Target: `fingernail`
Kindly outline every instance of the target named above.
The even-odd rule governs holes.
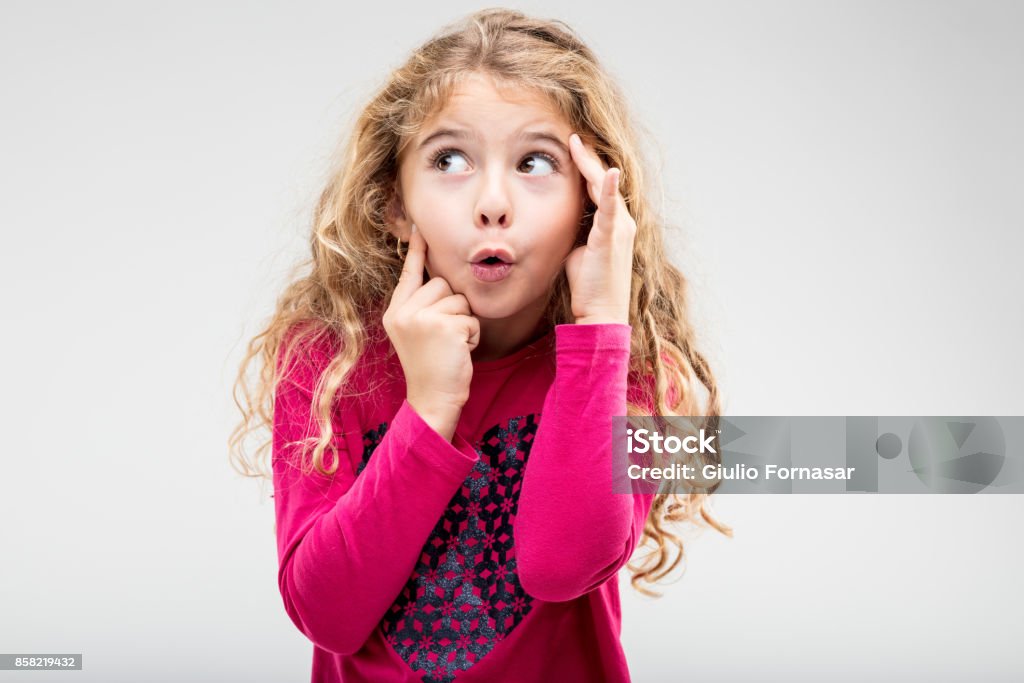
[[[415,224],[413,223],[411,227],[411,232],[413,233],[417,232],[417,229]]]
[[[579,142],[580,140],[580,138],[578,134],[574,133],[570,136],[570,140],[574,139]]]

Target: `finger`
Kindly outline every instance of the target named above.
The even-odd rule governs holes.
[[[574,162],[577,166],[587,183],[589,196],[594,203],[598,204],[602,183],[607,170],[603,162],[592,147],[583,143],[579,135],[574,133],[570,138],[570,151]]]
[[[600,200],[597,204],[602,223],[607,226],[612,226],[619,209],[619,179],[621,175],[621,170],[617,168],[612,168],[605,174]]]
[[[619,203],[618,180],[621,173],[620,169],[614,168],[608,171],[603,180],[599,196],[598,207],[588,239],[588,244],[594,246],[605,244],[610,244],[618,221]]]
[[[403,263],[403,269],[392,296],[392,303],[400,305],[408,301],[417,290],[423,286],[423,272],[426,250],[426,243],[414,224],[412,227],[407,255]]]
[[[574,133],[570,136],[570,151],[575,162],[584,176],[589,181],[597,184],[607,169],[592,145],[584,143],[578,134]]]
[[[457,317],[459,322],[462,326],[462,328],[466,335],[466,342],[471,351],[478,346],[480,339],[480,324],[478,319],[470,315],[461,315]]]
[[[453,294],[453,295],[443,298],[430,306],[431,310],[439,313],[455,315],[468,315],[472,313],[467,298],[462,294]]]
[[[452,295],[453,291],[445,279],[438,277],[434,277],[413,292],[411,296],[407,299],[404,305],[414,310],[418,310],[429,307],[441,300]]]

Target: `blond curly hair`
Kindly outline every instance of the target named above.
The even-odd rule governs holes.
[[[387,208],[393,197],[398,157],[432,114],[442,109],[454,89],[472,72],[488,74],[498,82],[536,90],[547,95],[560,114],[592,146],[607,166],[621,169],[620,191],[636,224],[629,321],[632,328],[630,373],[647,378],[650,390],[645,401],[628,404],[628,415],[702,416],[716,424],[720,409],[718,387],[706,360],[697,350],[687,307],[687,280],[665,257],[663,220],[655,213],[648,196],[649,174],[623,93],[574,31],[561,21],[535,19],[513,10],[488,8],[447,27],[418,48],[389,77],[360,114],[316,206],[310,242],[311,258],[298,266],[265,328],[249,342],[234,388],[234,399],[243,417],[229,438],[229,457],[236,470],[246,476],[271,478],[262,463],[273,440],[264,441],[251,457],[242,446],[248,433],[272,427],[275,390],[296,349],[329,335],[341,342],[314,390],[314,412],[320,429],[305,467],[329,476],[337,470],[337,459],[325,466],[325,453],[333,440],[331,412],[352,368],[381,327],[363,322],[381,319],[402,268],[401,244],[389,230]],[[656,495],[640,544],[650,550],[639,564],[629,564],[634,588],[647,595],[660,595],[646,588],[669,575],[685,557],[683,542],[668,526],[679,521],[706,524],[731,537],[733,531],[710,515],[708,498],[715,486],[702,491]],[[555,285],[545,317],[551,325],[572,323],[570,292],[563,272]],[[579,223],[582,244],[596,207],[589,200]],[[252,387],[248,379],[249,365],[259,358],[259,374]]]

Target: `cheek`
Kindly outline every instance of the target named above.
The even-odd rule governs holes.
[[[422,231],[425,236],[437,232],[448,222],[447,213],[443,202],[436,199],[428,199],[410,203],[410,217]]]
[[[547,226],[546,235],[552,231],[563,234],[571,228],[573,233],[578,226],[584,209],[584,201],[578,187],[575,183],[568,183],[554,192],[533,195],[525,198],[524,205],[529,207],[529,212],[532,217],[541,224]]]
[[[416,221],[423,221],[423,226],[418,222],[416,224],[426,243],[426,253],[424,263],[425,268],[429,276],[433,277],[445,274],[446,269],[450,269],[457,265],[459,259],[460,245],[452,241],[451,236],[443,227],[450,224],[443,221],[433,221],[431,216],[424,214],[416,216]]]
[[[457,206],[453,193],[422,178],[414,176],[409,181],[406,187],[405,200],[405,207],[410,218],[426,235],[432,230],[437,231],[442,227],[450,224],[454,211]]]
[[[558,222],[554,229],[555,233],[559,236],[559,242],[562,246],[565,253],[571,250],[580,232],[580,225],[585,207],[581,198],[577,195],[564,202],[558,217]]]

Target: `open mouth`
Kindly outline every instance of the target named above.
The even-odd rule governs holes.
[[[506,278],[513,267],[512,263],[504,261],[501,257],[495,256],[490,256],[472,263],[471,270],[476,279],[482,282],[497,282]]]
[[[471,258],[471,263],[489,266],[499,265],[503,263],[511,265],[515,262],[514,254],[508,249],[498,246],[480,248]]]

